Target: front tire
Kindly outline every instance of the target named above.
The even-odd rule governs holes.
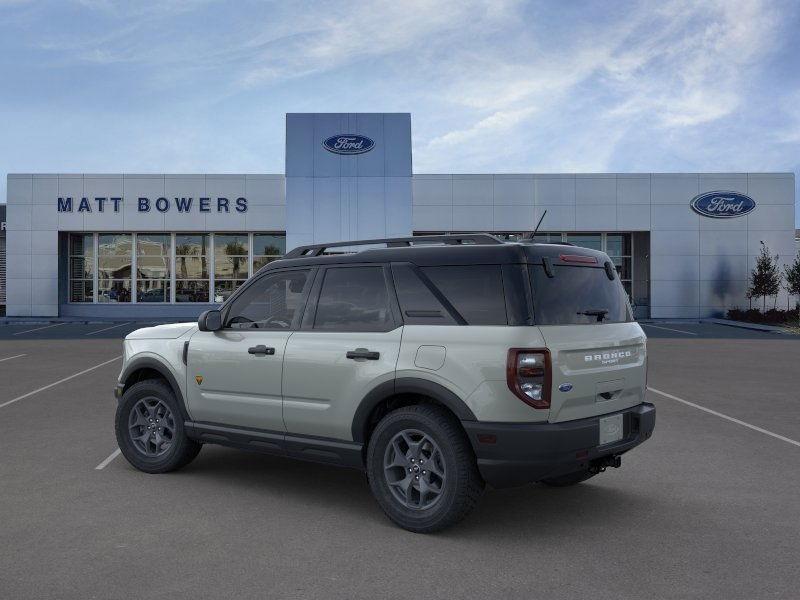
[[[462,520],[475,507],[484,487],[471,446],[455,417],[442,407],[430,405],[414,405],[397,409],[384,417],[374,431],[369,443],[367,458],[368,477],[372,493],[387,516],[399,526],[412,532],[427,533],[441,530]]]
[[[149,473],[163,473],[179,469],[191,462],[198,454],[202,445],[188,438],[185,431],[181,409],[171,388],[163,381],[156,379],[149,379],[138,382],[127,389],[117,407],[115,422],[115,428],[118,445],[122,453],[131,465],[140,470]]]

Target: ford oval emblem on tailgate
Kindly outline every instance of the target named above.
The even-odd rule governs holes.
[[[571,391],[573,387],[571,383],[564,383],[560,385],[559,385],[558,389],[562,392],[567,392]]]

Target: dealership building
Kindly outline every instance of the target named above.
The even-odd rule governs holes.
[[[573,243],[605,251],[613,259],[638,318],[697,318],[723,315],[726,308],[748,305],[747,280],[763,242],[783,265],[795,257],[795,182],[793,173],[421,174],[412,171],[411,116],[405,113],[335,114],[286,114],[285,174],[8,174],[5,311],[9,317],[110,318],[190,318],[222,301],[261,266],[299,245],[354,239],[382,238],[432,233],[490,232],[513,240],[533,230],[541,219],[537,240]]]

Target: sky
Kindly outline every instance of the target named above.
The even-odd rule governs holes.
[[[755,0],[624,2],[479,0],[259,1],[174,0],[122,2],[108,0],[52,1],[0,0],[0,198],[5,199],[5,172],[66,172],[283,173],[285,112],[412,112],[414,173],[800,171],[800,2]]]

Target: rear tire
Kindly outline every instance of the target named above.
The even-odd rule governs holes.
[[[553,487],[566,487],[578,484],[595,476],[596,474],[587,470],[585,471],[579,471],[551,478],[541,480],[541,483]]]
[[[164,381],[156,379],[148,379],[135,384],[126,390],[117,407],[115,422],[115,428],[118,445],[123,455],[135,468],[148,473],[163,473],[179,469],[191,462],[198,454],[203,445],[188,438],[185,431],[181,409],[171,388]]]
[[[475,507],[484,488],[484,483],[478,471],[473,451],[463,430],[454,416],[442,407],[430,405],[414,405],[397,409],[384,417],[373,432],[368,446],[367,463],[368,479],[373,494],[386,515],[399,526],[412,532],[425,533],[439,531],[460,521]]]

